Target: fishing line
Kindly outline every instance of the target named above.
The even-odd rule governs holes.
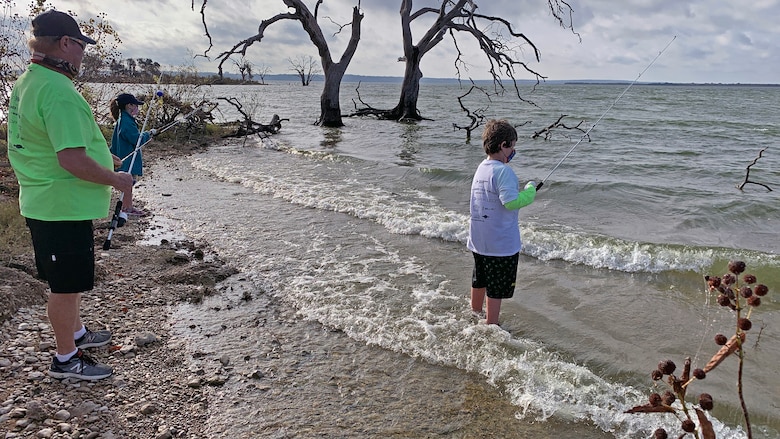
[[[596,121],[580,138],[575,144],[553,168],[547,176],[537,185],[536,190],[540,189],[545,181],[549,178],[574,150],[589,134],[598,124],[611,110],[614,106],[623,96],[657,60],[668,48],[676,38],[676,35],[672,39],[656,56],[622,92]]]

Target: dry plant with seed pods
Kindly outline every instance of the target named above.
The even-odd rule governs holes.
[[[768,286],[757,283],[757,277],[751,274],[745,274],[746,264],[742,261],[729,261],[728,272],[722,276],[704,276],[708,292],[717,294],[717,303],[721,306],[730,308],[735,314],[735,333],[730,337],[719,333],[714,338],[715,343],[721,347],[703,368],[696,368],[691,371],[691,357],[686,358],[680,376],[675,375],[676,366],[672,360],[663,360],[651,374],[652,379],[657,382],[662,382],[665,376],[670,389],[661,394],[651,393],[648,404],[632,407],[625,413],[672,413],[681,421],[682,434],[677,437],[682,438],[690,434],[695,438],[708,439],[716,439],[714,429],[705,412],[710,410],[714,407],[713,397],[707,393],[701,393],[698,397],[698,405],[686,399],[686,394],[691,384],[696,380],[702,380],[729,356],[735,354],[738,362],[737,383],[737,391],[743,415],[748,439],[752,439],[752,432],[749,415],[743,396],[743,368],[745,355],[744,346],[748,331],[752,328],[751,317],[752,313],[761,303],[761,298],[768,293]],[[660,428],[654,431],[655,439],[665,439],[669,437],[666,429]],[[694,420],[692,414],[695,414],[698,424]],[[679,405],[672,405],[679,400]]]

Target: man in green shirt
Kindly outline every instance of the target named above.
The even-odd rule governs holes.
[[[9,106],[8,129],[8,157],[20,185],[20,209],[31,232],[39,276],[48,281],[51,291],[48,301],[47,312],[56,338],[57,352],[48,373],[55,378],[73,378],[95,380],[110,376],[113,372],[111,367],[95,362],[80,350],[110,343],[110,331],[89,331],[80,320],[81,293],[92,289],[94,282],[94,240],[92,220],[106,217],[109,210],[112,186],[122,193],[132,189],[132,175],[122,172],[114,172],[111,154],[88,104],[74,86],[72,80],[78,73],[87,45],[97,42],[82,34],[76,21],[70,15],[50,9],[32,20],[33,37],[28,43],[32,53],[31,63],[14,85]]]

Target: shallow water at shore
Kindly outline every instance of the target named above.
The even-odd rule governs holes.
[[[315,322],[302,320],[278,299],[260,290],[242,274],[222,284],[219,296],[206,299],[202,304],[181,306],[175,314],[174,330],[187,341],[193,357],[209,356],[229,358],[233,377],[223,386],[209,390],[209,433],[213,437],[249,438],[254,437],[424,438],[433,437],[449,438],[500,437],[552,438],[571,437],[595,439],[612,437],[596,428],[560,420],[536,422],[515,419],[516,408],[507,404],[501,390],[485,382],[480,375],[437,365],[353,340],[340,331],[325,327]]]

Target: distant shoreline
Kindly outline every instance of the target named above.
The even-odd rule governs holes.
[[[746,83],[698,83],[688,82],[684,83],[656,81],[652,82],[636,82],[635,85],[656,86],[729,86],[752,87],[780,87],[780,84]],[[539,81],[540,85],[548,84],[559,85],[629,85],[632,80],[608,80],[586,79],[580,80],[570,79],[568,80],[549,80]],[[402,84],[403,77],[385,76],[368,76],[345,74],[341,82],[389,83]],[[274,75],[265,75],[263,81],[291,81],[300,82],[300,76],[291,74],[278,74]],[[420,84],[456,84],[460,81],[456,78],[429,78],[423,77]],[[537,84],[536,80],[519,79],[517,84],[530,85]],[[492,84],[492,80],[474,80],[475,85],[481,85]],[[323,82],[325,78],[321,75],[312,76],[311,82]],[[234,74],[225,74],[225,78],[240,79],[240,75]],[[216,73],[202,72],[201,75],[210,76]],[[466,78],[459,82],[466,84],[471,83]],[[254,78],[255,83],[261,83]]]

